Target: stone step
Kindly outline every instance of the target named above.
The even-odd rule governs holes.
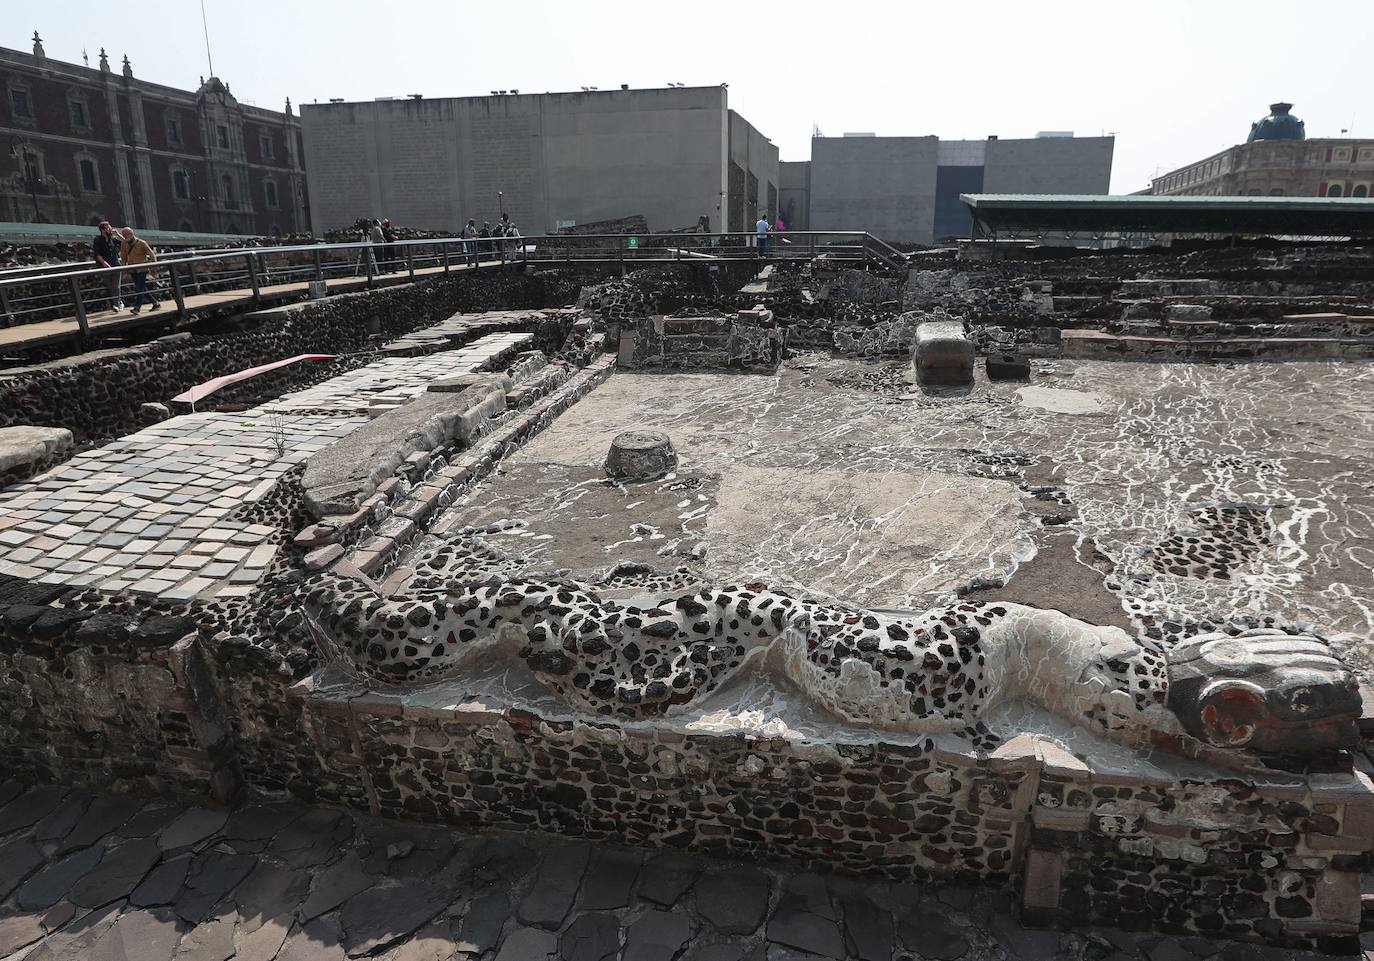
[[[1271,359],[1336,359],[1374,356],[1374,338],[1332,337],[1284,337],[1216,336],[1173,337],[1162,334],[1154,335],[1113,334],[1101,330],[1083,329],[1063,331],[1064,357],[1085,359],[1126,356],[1171,359],[1249,358],[1261,357]]]

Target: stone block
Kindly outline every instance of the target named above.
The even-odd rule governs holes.
[[[924,388],[971,388],[973,384],[974,348],[964,331],[962,321],[936,321],[918,324],[913,351],[913,358],[918,383]]]
[[[1031,370],[1028,358],[1023,355],[1015,354],[997,354],[986,357],[986,368],[987,376],[992,380],[1003,381],[1010,380],[1021,381],[1029,379]]]
[[[1322,920],[1358,924],[1361,917],[1361,883],[1359,873],[1327,870],[1318,879],[1315,886],[1314,908],[1316,916]]]
[[[25,426],[0,428],[0,481],[30,477],[63,459],[73,446],[74,439],[71,431],[64,428]]]
[[[1024,906],[1028,908],[1058,909],[1064,856],[1062,852],[1033,849],[1028,852],[1025,868],[1022,899]]]
[[[1167,304],[1164,310],[1164,318],[1166,322],[1190,322],[1211,321],[1213,310],[1210,306],[1192,304]]]

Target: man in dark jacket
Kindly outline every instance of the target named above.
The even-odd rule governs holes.
[[[92,243],[92,254],[97,265],[104,268],[120,267],[120,239],[115,233],[110,222],[102,220],[98,226],[99,233]],[[107,282],[110,295],[109,300],[112,311],[119,312],[123,307],[121,288],[122,273],[112,273],[107,276]]]

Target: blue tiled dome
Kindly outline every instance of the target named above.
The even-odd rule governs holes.
[[[1305,140],[1305,126],[1303,122],[1289,113],[1293,104],[1280,102],[1270,105],[1270,114],[1262,119],[1252,124],[1247,142],[1262,140]]]

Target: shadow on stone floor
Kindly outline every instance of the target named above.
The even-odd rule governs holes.
[[[0,785],[0,961],[333,961],[369,957],[397,961],[697,961],[919,961],[1124,961],[1275,961],[1315,957],[1236,943],[1101,930],[1058,932],[1021,928],[1005,892],[962,887],[924,888],[710,860],[678,853],[500,834],[476,836],[287,803],[254,803],[231,812],[8,782]]]

